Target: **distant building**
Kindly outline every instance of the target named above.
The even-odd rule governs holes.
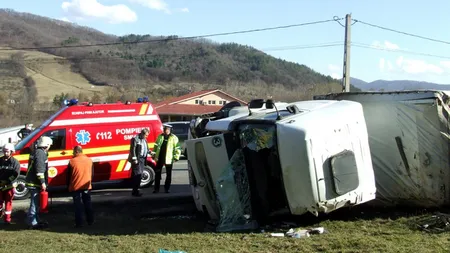
[[[212,89],[210,90],[206,90],[195,92],[178,97],[169,99],[156,104],[155,107],[160,117],[162,122],[184,121],[188,121],[203,114],[215,112],[217,111],[226,104],[232,101],[237,101],[243,105],[247,105],[246,102],[238,98],[232,96],[218,89]]]

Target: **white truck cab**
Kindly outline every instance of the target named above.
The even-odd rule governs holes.
[[[361,104],[349,101],[305,101],[288,104],[259,99],[250,101],[249,108],[243,107],[225,108],[209,118],[191,122],[191,139],[186,142],[192,187],[198,210],[207,213],[211,219],[220,221],[216,230],[221,231],[255,228],[270,217],[279,214],[301,215],[309,212],[314,214],[327,213],[345,206],[360,204],[375,199],[376,188],[365,121]]]

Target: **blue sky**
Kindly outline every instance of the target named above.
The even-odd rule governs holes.
[[[106,33],[118,35],[133,33],[138,34],[191,36],[310,22],[331,19],[335,16],[344,18],[346,14],[352,13],[352,18],[385,27],[450,42],[450,34],[446,24],[450,24],[450,1],[446,0],[411,1],[401,0],[390,1],[384,0],[371,1],[353,0],[244,0],[63,0],[11,0],[0,7],[74,22],[83,25],[92,27]],[[368,81],[380,79],[391,80],[406,79],[450,84],[450,45],[429,41],[371,27],[360,23],[355,23],[351,28],[352,42],[356,44],[351,48],[351,76]],[[234,42],[253,46],[273,56],[306,65],[321,73],[335,77],[342,77],[343,45],[330,47],[299,49],[304,46],[344,42],[344,27],[335,22],[329,23],[261,32],[213,37],[209,39],[219,42]],[[436,55],[443,58],[420,55],[416,53]],[[362,45],[371,48],[361,48],[356,45]],[[297,46],[296,50],[288,48],[292,46]]]

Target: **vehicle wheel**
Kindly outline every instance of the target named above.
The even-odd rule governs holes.
[[[25,176],[23,175],[19,175],[17,179],[17,182],[18,184],[14,191],[14,199],[19,200],[21,200],[26,199],[30,197],[30,192],[28,188],[26,186]]]
[[[155,177],[155,173],[153,169],[149,166],[145,166],[142,176],[141,181],[140,187],[145,188],[145,187],[149,187],[154,183]]]

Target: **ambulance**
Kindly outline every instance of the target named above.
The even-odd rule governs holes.
[[[107,104],[79,103],[76,98],[65,102],[63,107],[38,127],[28,136],[15,146],[16,152],[14,156],[20,161],[21,171],[15,193],[15,199],[24,199],[29,197],[29,191],[25,186],[25,177],[27,170],[29,157],[38,139],[42,136],[48,136],[53,140],[53,144],[50,148],[48,155],[48,172],[49,190],[61,188],[65,189],[67,182],[67,165],[73,154],[73,147],[79,145],[83,148],[83,152],[94,161],[94,176],[93,183],[116,181],[128,181],[131,176],[131,164],[127,161],[131,139],[141,132],[142,128],[148,128],[150,133],[147,139],[150,150],[152,149],[158,135],[162,133],[162,124],[158,114],[146,97],[133,102],[128,101]],[[149,155],[140,186],[147,187],[153,183],[155,177],[154,168],[155,163]]]

